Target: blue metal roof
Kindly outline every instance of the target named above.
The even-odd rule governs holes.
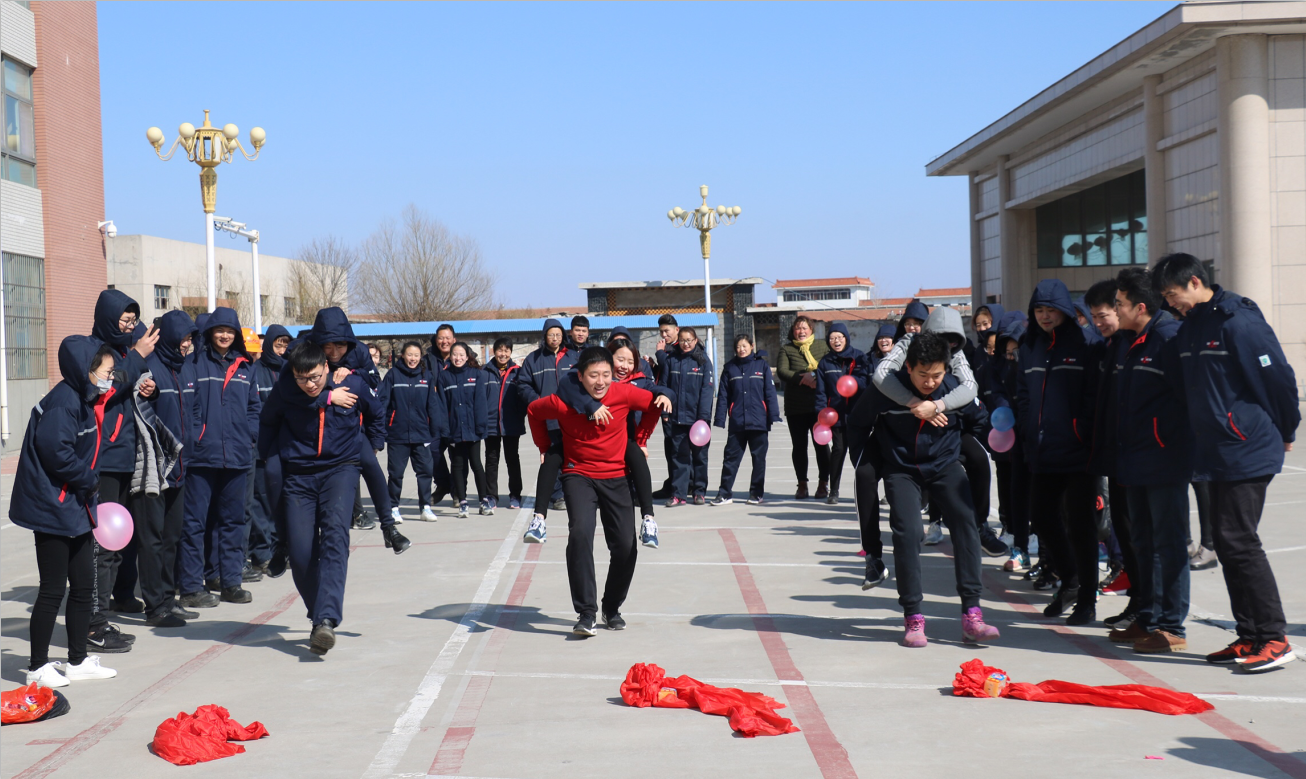
[[[534,318],[481,320],[457,320],[418,322],[356,323],[352,325],[355,335],[362,339],[385,337],[405,338],[416,337],[428,337],[434,334],[439,326],[446,323],[452,325],[458,335],[473,335],[497,333],[539,333],[547,317]],[[605,331],[620,325],[633,329],[657,329],[659,316],[655,315],[634,316],[589,316],[591,330]],[[719,323],[717,314],[690,313],[675,315],[680,326],[705,327],[716,327]],[[311,329],[311,325],[286,325],[287,330],[293,335]],[[559,317],[565,328],[569,325],[570,317]]]

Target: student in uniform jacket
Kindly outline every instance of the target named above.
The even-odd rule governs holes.
[[[981,305],[975,309],[971,320],[976,334],[973,342],[968,338],[964,351],[974,371],[978,375],[990,357],[985,347],[989,336],[996,336],[999,332],[999,323],[1006,312],[1004,307],[995,303]],[[983,329],[979,328],[981,324],[988,324]]]
[[[276,515],[281,512],[274,512],[266,460],[257,457],[246,487],[247,507],[246,552],[249,562],[243,577],[248,581],[258,581],[267,570],[277,539]],[[290,332],[279,323],[266,327],[262,342],[263,350],[253,366],[254,381],[261,402],[266,404],[284,364],[284,356],[291,340]]]
[[[488,376],[487,391],[490,402],[490,434],[486,439],[486,454],[485,465],[488,488],[492,502],[497,506],[499,490],[498,474],[501,455],[506,463],[508,474],[509,508],[515,510],[521,507],[523,484],[519,451],[520,439],[525,433],[526,405],[519,395],[516,386],[521,367],[511,359],[513,344],[507,338],[499,338],[493,346],[494,357],[485,368]]]
[[[735,336],[735,357],[728,362],[722,372],[715,413],[715,426],[728,431],[718,492],[711,505],[725,505],[733,502],[733,484],[746,447],[751,455],[751,475],[748,504],[764,503],[766,460],[771,426],[781,421],[778,396],[770,367],[763,353],[756,352],[750,335],[742,333]]]
[[[391,513],[396,523],[401,522],[400,509],[404,473],[411,459],[417,483],[417,494],[422,520],[435,522],[437,518],[431,505],[431,481],[433,473],[432,445],[440,439],[438,423],[439,403],[434,377],[422,360],[422,346],[414,341],[404,344],[399,356],[381,382],[378,400],[384,411],[385,438],[388,448],[387,459]]]
[[[886,323],[881,325],[877,332],[871,349],[868,353],[868,358],[872,372],[882,359],[888,356],[894,346],[894,337],[897,325]]]
[[[846,429],[846,413],[855,403],[857,398],[867,387],[871,373],[866,354],[853,347],[847,326],[841,322],[831,323],[825,340],[830,351],[818,362],[816,397],[815,403],[818,413],[825,408],[832,408],[839,416],[835,424],[831,426],[832,438],[830,448],[829,490],[826,502],[832,506],[838,503],[842,471],[847,452]],[[857,382],[857,392],[848,399],[837,392],[838,381],[844,376],[850,376]]]
[[[561,380],[566,374],[575,370],[577,354],[565,348],[563,328],[559,320],[551,318],[544,322],[541,345],[524,359],[516,381],[518,396],[524,405],[555,393]],[[561,508],[563,495],[560,480],[551,485],[542,483],[537,478],[536,501],[540,504],[548,494],[555,508]],[[551,421],[548,426],[555,443],[560,445],[561,439],[557,422]]]
[[[443,323],[438,326],[436,333],[431,337],[430,346],[422,361],[430,371],[434,382],[442,371],[449,366],[449,352],[456,339],[454,327],[448,323]],[[433,480],[434,488],[432,507],[438,505],[443,498],[450,493],[449,466],[442,441],[432,441]]]
[[[87,336],[70,336],[62,340],[57,358],[63,379],[34,406],[24,437],[9,506],[9,517],[13,524],[33,531],[39,584],[30,622],[31,655],[26,682],[52,687],[67,686],[70,678],[106,678],[115,672],[99,668],[99,657],[87,655],[95,580],[94,529],[99,486],[98,459],[102,444],[105,407],[120,390],[111,375],[120,353],[111,345]],[[65,614],[68,642],[68,662],[63,671],[48,656],[55,623],[66,590],[68,598]]]
[[[485,387],[487,376],[477,363],[469,345],[458,341],[450,350],[450,365],[437,377],[436,390],[437,397],[436,424],[441,438],[449,442],[451,469],[452,495],[461,517],[468,517],[467,482],[469,468],[474,476],[480,515],[494,514],[494,506],[488,502],[488,490],[481,461],[480,443],[489,433],[489,403]]]
[[[638,349],[638,342],[631,334],[627,327],[619,325],[610,330],[608,341],[609,348],[616,341],[625,339]],[[657,374],[652,363],[647,357],[641,356],[639,361],[638,372],[643,374],[651,382],[656,382],[657,378]]]
[[[1087,471],[1092,448],[1102,342],[1095,329],[1081,328],[1066,285],[1058,279],[1046,279],[1038,283],[1031,297],[1028,314],[1030,323],[1019,350],[1020,381],[1017,386],[1016,408],[1025,459],[1032,475],[1031,509],[1053,513],[1040,527],[1040,545],[1050,544],[1062,584],[1044,614],[1055,617],[1074,607],[1066,624],[1081,625],[1094,622],[1098,579],[1098,545],[1094,512],[1096,501],[1095,478]]]
[[[667,368],[663,384],[678,398],[670,417],[672,428],[672,445],[675,456],[672,475],[674,494],[667,502],[668,507],[680,506],[690,500],[697,505],[705,505],[708,480],[708,446],[696,446],[688,439],[691,426],[699,420],[710,424],[713,407],[714,389],[713,367],[696,335],[696,331],[689,326],[679,330],[679,352],[667,357]]]
[[[1023,457],[1018,423],[1015,444],[1006,452],[991,451],[998,491],[1000,516],[1004,526],[1013,538],[1008,560],[1004,565],[1005,571],[1018,573],[1029,569],[1030,561],[1028,553],[1030,532],[1029,491],[1029,472]],[[1004,312],[993,328],[997,331],[994,353],[977,372],[979,398],[991,416],[1000,408],[1007,408],[1015,413],[1014,405],[1018,372],[1015,350],[1028,327],[1025,314],[1019,311]]]

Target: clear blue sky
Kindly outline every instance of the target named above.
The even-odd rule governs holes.
[[[138,3],[99,3],[107,213],[121,231],[203,242],[197,167],[181,160],[158,162],[144,137],[147,126],[159,125],[172,143],[179,122],[199,123],[208,107],[216,124],[263,125],[269,137],[262,159],[220,168],[217,211],[261,229],[264,253],[291,256],[303,242],[330,233],[356,241],[411,202],[480,243],[509,305],[574,305],[584,301],[579,282],[702,277],[696,233],[672,229],[664,214],[671,206],[695,207],[699,184],[711,185],[710,203],[742,206],[743,217],[714,236],[712,276],[786,278],[858,274],[874,279],[888,296],[908,294],[918,287],[969,284],[965,179],[925,177],[924,164],[1173,7],[1169,2],[768,4]]]

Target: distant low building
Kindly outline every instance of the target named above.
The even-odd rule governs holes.
[[[857,306],[874,299],[874,283],[869,279],[857,277],[785,280],[777,280],[773,286],[777,291],[777,304],[786,308],[807,309],[827,309],[832,306]]]

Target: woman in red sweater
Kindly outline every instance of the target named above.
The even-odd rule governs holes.
[[[652,393],[629,384],[614,383],[612,355],[602,347],[589,347],[581,353],[576,369],[583,389],[609,411],[607,422],[600,423],[572,409],[556,394],[537,399],[527,407],[532,436],[543,455],[551,446],[547,421],[557,420],[563,437],[564,459],[561,478],[569,524],[569,536],[566,554],[570,591],[579,619],[572,631],[577,635],[594,637],[598,604],[593,548],[596,518],[601,516],[611,560],[601,607],[607,628],[618,631],[626,626],[618,610],[626,598],[637,560],[634,507],[628,485],[625,458],[628,437],[626,419],[632,412],[645,412],[638,429],[645,439],[660,420],[661,410]]]

